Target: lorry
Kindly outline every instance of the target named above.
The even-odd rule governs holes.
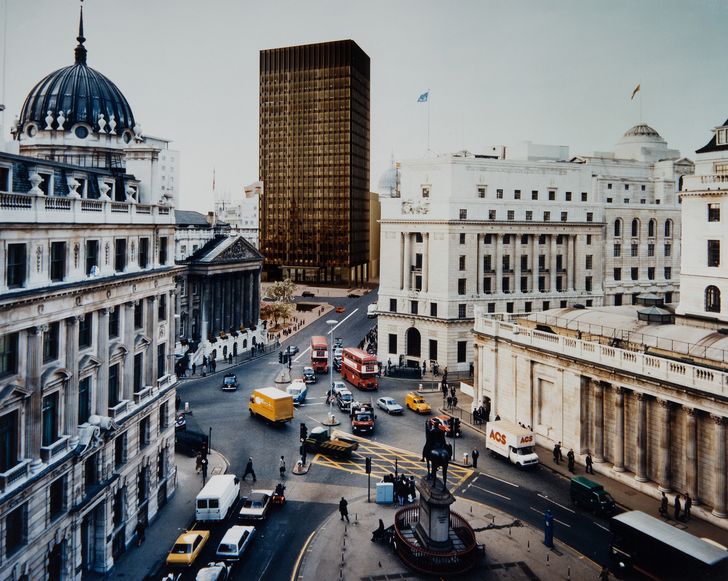
[[[512,463],[520,467],[534,466],[538,464],[538,457],[535,451],[535,439],[532,431],[505,420],[497,420],[486,423],[486,449],[491,451],[491,454],[500,456],[507,459]]]
[[[352,433],[356,434],[363,433],[370,434],[374,433],[376,416],[372,405],[368,403],[363,403],[355,402],[351,407],[350,417],[351,416]]]
[[[304,445],[307,452],[311,452],[320,453],[327,456],[342,458],[351,458],[353,452],[358,449],[358,442],[342,438],[332,438],[329,436],[326,428],[319,426],[312,429],[307,437],[304,441]]]
[[[570,497],[572,502],[598,514],[610,514],[614,512],[616,507],[614,499],[604,490],[603,486],[582,476],[571,477],[570,486]]]
[[[368,305],[367,310],[367,317],[371,319],[377,317],[377,303],[373,303]]]
[[[294,410],[293,397],[286,392],[274,387],[257,388],[251,393],[249,401],[249,410],[251,417],[256,416],[260,416],[273,423],[283,423],[291,421],[294,416]]]

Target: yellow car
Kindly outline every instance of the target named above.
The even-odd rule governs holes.
[[[418,413],[427,414],[431,413],[431,406],[425,400],[422,396],[418,394],[413,392],[409,392],[406,396],[405,405],[410,409]]]
[[[187,567],[191,566],[199,555],[210,536],[210,532],[203,530],[188,531],[180,535],[176,541],[166,560],[167,566],[183,566]]]

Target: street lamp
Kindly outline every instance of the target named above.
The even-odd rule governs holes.
[[[329,437],[331,434],[331,425],[333,425],[333,415],[332,411],[333,407],[333,331],[336,324],[337,326],[338,320],[330,319],[325,322],[330,326],[329,336],[330,334],[329,345],[329,362],[328,360],[330,374],[329,407]]]

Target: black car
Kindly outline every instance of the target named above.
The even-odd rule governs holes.
[[[175,452],[187,455],[193,457],[199,452],[208,447],[208,438],[207,434],[187,429],[175,432]]]
[[[342,362],[341,358],[336,358],[335,356],[334,361],[334,368],[336,371],[340,371],[341,370]]]
[[[221,389],[224,391],[233,391],[237,390],[238,386],[238,382],[237,377],[234,373],[228,373],[224,375],[222,386]]]

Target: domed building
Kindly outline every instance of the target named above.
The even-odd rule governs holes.
[[[619,159],[633,159],[639,161],[651,163],[663,160],[680,158],[680,154],[678,150],[668,149],[666,140],[663,139],[656,130],[646,124],[641,123],[634,126],[628,130],[616,145],[614,153],[615,157]]]

